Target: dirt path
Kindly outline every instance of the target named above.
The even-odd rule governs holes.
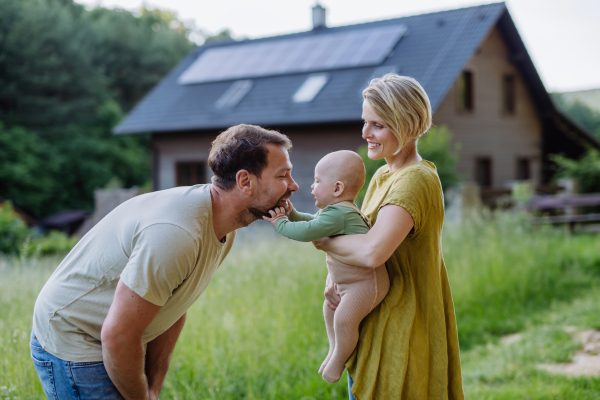
[[[576,352],[570,363],[552,364],[539,364],[538,368],[545,370],[552,373],[561,374],[572,376],[600,376],[600,331],[594,330],[579,331],[573,327],[565,327],[566,331],[572,334],[574,339],[582,343],[582,347],[580,351]],[[503,339],[505,341],[515,340],[517,334],[508,336]]]

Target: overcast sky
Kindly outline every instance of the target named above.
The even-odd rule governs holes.
[[[600,88],[600,0],[507,0],[507,6],[548,91],[568,91],[595,88]],[[216,33],[225,28],[229,28],[235,37],[255,38],[302,31],[311,29],[311,9],[316,0],[98,0],[75,0],[90,7],[98,5],[136,10],[144,3],[148,7],[167,9],[175,12],[181,20],[195,23],[196,27],[210,33]],[[321,0],[320,4],[327,8],[327,25],[336,26],[372,21],[488,3],[484,1],[467,0]]]

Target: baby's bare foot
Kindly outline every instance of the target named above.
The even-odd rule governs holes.
[[[341,375],[336,377],[334,376],[330,376],[325,372],[323,372],[322,376],[324,380],[325,380],[330,383],[335,383],[339,381],[341,377]]]
[[[344,365],[342,365],[342,368],[337,371],[335,369],[333,365],[329,364],[323,369],[322,376],[327,382],[332,383],[334,383],[339,381],[344,370]]]
[[[327,358],[321,365],[318,372],[321,376],[323,372],[323,371],[325,368],[327,364],[328,359],[327,361]]]

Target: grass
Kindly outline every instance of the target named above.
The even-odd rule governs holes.
[[[548,228],[532,229],[525,218],[518,215],[500,214],[501,215],[475,216],[469,223],[462,226],[450,225],[445,226],[443,244],[445,261],[448,269],[456,310],[461,348],[467,349],[490,340],[494,337],[520,331],[529,319],[533,318],[541,311],[546,309],[554,302],[567,301],[579,295],[581,291],[597,286],[600,281],[600,254],[598,250],[598,237],[593,235],[569,235],[566,231]]]
[[[565,326],[577,327],[581,329],[600,328],[600,322],[597,317],[600,313],[600,292],[597,288],[570,302],[556,303],[527,324],[520,340],[511,344],[500,343],[477,346],[462,354],[463,368],[463,377],[467,399],[492,400],[526,399],[530,400],[585,399],[596,399],[600,397],[600,377],[585,377],[571,378],[564,376],[548,374],[536,368],[538,364],[568,362],[574,351],[581,349],[581,344],[572,339],[571,335],[564,330]]]
[[[572,235],[556,230],[532,230],[517,217],[505,216],[498,218],[488,215],[464,225],[447,225],[444,234],[444,253],[453,291],[461,342],[465,391],[469,399],[576,399],[597,398],[600,394],[600,381],[596,378],[572,379],[552,376],[535,368],[538,363],[568,360],[577,345],[561,327],[566,324],[587,328],[600,326],[600,255],[597,250],[598,236]],[[348,394],[344,379],[335,385],[327,384],[316,372],[327,351],[328,344],[322,319],[322,294],[326,273],[323,254],[308,245],[285,240],[260,227],[243,235],[217,273],[208,289],[188,312],[187,322],[177,345],[161,399],[346,399]],[[38,292],[60,259],[41,258],[25,260],[0,258],[0,398],[43,399],[44,395],[29,357],[28,346],[32,308]],[[499,335],[520,331],[523,339],[509,346],[498,342]]]

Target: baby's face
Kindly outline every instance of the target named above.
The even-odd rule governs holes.
[[[312,191],[311,192],[315,200],[315,204],[318,208],[322,209],[329,205],[333,204],[339,201],[334,195],[335,188],[335,184],[337,180],[334,173],[332,173],[333,168],[327,168],[326,163],[319,162],[315,169],[315,173],[314,182],[311,186]]]

